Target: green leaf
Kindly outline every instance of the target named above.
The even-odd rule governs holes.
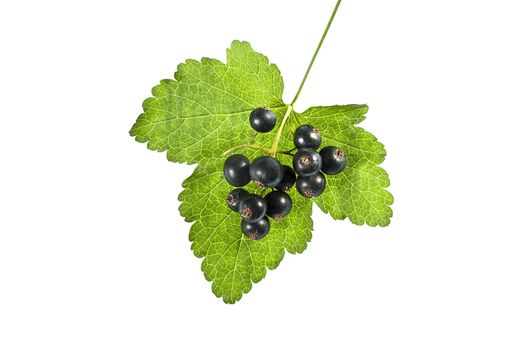
[[[194,222],[189,233],[194,253],[197,257],[203,258],[202,269],[206,278],[213,282],[212,287],[214,293],[228,303],[233,303],[250,290],[253,282],[257,282],[265,276],[266,269],[275,269],[284,256],[285,250],[291,253],[302,252],[311,238],[312,224],[311,215],[312,203],[293,193],[294,210],[281,222],[271,221],[271,233],[261,241],[251,241],[244,236],[240,229],[241,218],[227,207],[225,199],[232,188],[223,178],[224,151],[233,146],[243,143],[253,132],[248,122],[248,116],[253,109],[267,104],[281,120],[287,107],[282,101],[283,81],[277,67],[264,56],[255,52],[247,42],[234,41],[227,53],[227,64],[207,57],[199,61],[189,60],[179,66],[174,80],[164,80],[153,89],[153,97],[144,101],[144,113],[140,116],[130,132],[140,142],[148,142],[148,148],[159,151],[167,151],[168,160],[178,162],[199,163],[194,172],[183,184],[185,189],[180,195],[180,212],[188,222]],[[274,137],[274,132],[256,137],[256,142],[269,148]],[[243,153],[253,159],[258,153],[245,149]],[[290,164],[290,157],[286,156],[286,164]],[[251,186],[248,190],[255,192],[255,188]]]
[[[207,280],[213,281],[212,288],[213,292],[227,303],[233,303],[240,299],[242,295],[250,290],[252,285],[265,277],[266,269],[275,269],[283,258],[285,250],[291,253],[302,253],[311,239],[312,223],[311,215],[312,203],[294,192],[289,193],[293,201],[293,211],[280,222],[271,221],[271,232],[261,241],[251,241],[240,230],[241,217],[227,207],[225,199],[232,188],[223,178],[223,160],[211,160],[200,163],[194,172],[183,184],[184,190],[178,198],[181,202],[180,211],[187,221],[197,221],[191,228],[190,237],[194,254],[198,257],[203,258],[202,269]],[[251,193],[257,191],[253,184],[246,187]],[[253,156],[247,152],[247,156]]]
[[[393,202],[393,197],[386,189],[389,185],[389,179],[385,170],[378,166],[385,159],[386,153],[383,145],[370,133],[354,125],[364,120],[364,116],[368,109],[367,105],[346,105],[342,106],[316,107],[310,108],[298,116],[299,120],[313,125],[321,130],[324,145],[331,145],[339,147],[345,151],[347,159],[347,168],[340,174],[327,177],[327,186],[325,192],[314,201],[325,212],[329,213],[334,219],[344,219],[348,217],[353,223],[360,225],[365,223],[371,226],[387,226],[392,216],[392,210],[390,206]]]
[[[214,59],[204,58],[200,61],[189,60],[178,66],[178,71],[174,74],[176,80],[164,80],[152,90],[153,97],[145,100],[143,104],[144,113],[140,115],[130,132],[139,142],[146,142],[149,149],[159,151],[166,151],[169,161],[195,163],[204,159],[220,157],[224,150],[243,142],[252,131],[245,121],[251,111],[256,108],[267,104],[275,113],[286,108],[282,100],[283,81],[277,66],[269,63],[266,57],[254,51],[248,42],[233,41],[231,48],[227,50],[227,64]]]
[[[183,182],[184,189],[180,195],[180,212],[187,222],[192,222],[189,236],[194,254],[202,260],[202,270],[207,280],[212,281],[212,291],[227,303],[234,303],[252,288],[252,284],[264,278],[267,270],[278,266],[286,251],[293,254],[303,252],[312,238],[312,201],[301,197],[293,188],[289,193],[293,201],[293,208],[290,214],[279,222],[272,220],[270,233],[260,241],[253,241],[244,236],[240,228],[241,217],[227,207],[226,196],[232,189],[223,176],[224,151],[244,143],[254,134],[247,119],[254,108],[266,105],[276,114],[279,122],[273,132],[257,135],[253,143],[264,148],[270,148],[280,126],[284,127],[278,150],[293,149],[292,132],[301,123],[310,123],[323,130],[324,145],[337,145],[348,153],[347,171],[328,179],[328,188],[316,201],[320,208],[338,219],[348,217],[357,224],[387,225],[392,214],[389,207],[393,199],[385,189],[388,185],[388,177],[384,170],[378,167],[385,157],[384,147],[373,135],[354,125],[363,120],[368,107],[360,105],[313,107],[301,114],[292,112],[286,125],[282,125],[284,115],[288,107],[282,100],[283,80],[277,67],[261,54],[254,51],[247,42],[234,41],[228,50],[226,63],[204,57],[201,61],[189,60],[179,66],[173,80],[164,80],[152,90],[152,97],[144,100],[143,111],[129,133],[140,142],[146,142],[149,149],[167,152],[168,159],[175,162],[198,163],[193,174]],[[252,160],[263,153],[249,148],[239,148],[236,153],[242,153]],[[292,165],[292,156],[279,153],[277,157],[283,164]],[[260,190],[249,184],[245,189],[261,194]]]

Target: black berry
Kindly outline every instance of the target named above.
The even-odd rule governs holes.
[[[322,164],[321,168],[322,172],[329,175],[333,175],[337,174],[341,172],[345,169],[346,163],[346,158],[343,150],[333,146],[329,146],[321,149],[319,153],[322,159]]]
[[[258,187],[274,187],[280,183],[283,177],[283,169],[279,161],[275,158],[268,156],[262,156],[255,159],[252,163],[249,170],[250,176],[255,183]]]
[[[245,195],[249,194],[248,191],[247,191],[242,188],[236,188],[229,193],[227,197],[227,203],[230,209],[234,211],[238,211],[238,206],[240,201]]]
[[[266,236],[270,229],[270,224],[269,220],[266,216],[255,222],[248,222],[242,219],[241,226],[242,232],[249,238],[253,240],[258,240]]]
[[[287,191],[291,189],[294,184],[296,180],[296,174],[293,169],[289,166],[285,165],[283,167],[283,177],[281,181],[276,187],[278,190]]]
[[[241,199],[238,206],[238,210],[243,219],[248,222],[253,222],[257,221],[263,217],[266,213],[267,207],[266,200],[262,197],[258,195],[254,194],[248,194]]]
[[[305,124],[298,127],[295,132],[294,137],[294,144],[296,148],[301,148],[306,147],[316,149],[321,145],[322,138],[319,130],[310,125]]]
[[[265,133],[271,131],[274,127],[276,123],[276,118],[275,114],[266,107],[262,108],[257,108],[252,111],[249,118],[250,124],[254,130],[258,132]]]
[[[228,183],[236,187],[240,187],[244,186],[250,182],[249,169],[249,160],[244,155],[238,154],[234,154],[227,158],[224,164],[224,175]]]
[[[278,220],[284,217],[291,211],[292,205],[292,201],[290,196],[286,193],[282,191],[273,191],[265,196],[267,204],[267,215],[273,218]]]
[[[321,168],[322,164],[322,160],[320,154],[311,148],[300,148],[294,156],[293,161],[293,165],[294,169],[299,176],[309,176],[314,174],[318,172]]]
[[[299,193],[305,197],[310,198],[314,198],[320,195],[324,191],[326,184],[325,176],[320,172],[314,175],[305,177],[298,177],[296,182],[296,186]]]

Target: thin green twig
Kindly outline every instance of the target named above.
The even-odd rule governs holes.
[[[291,106],[295,104],[300,94],[306,80],[313,65],[317,55],[329,30],[337,11],[339,6],[342,0],[338,0],[334,8],[330,18],[314,53],[308,67],[299,87],[295,96],[291,103]]]

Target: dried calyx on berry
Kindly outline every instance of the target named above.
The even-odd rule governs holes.
[[[257,221],[262,218],[266,214],[267,206],[266,200],[262,197],[256,194],[248,194],[241,199],[238,206],[238,211],[243,219],[244,220],[251,223]]]
[[[296,180],[296,174],[293,169],[292,167],[285,165],[283,167],[283,177],[281,181],[275,188],[282,191],[288,191],[291,189],[294,184]]]
[[[346,158],[344,152],[339,148],[333,146],[329,146],[320,150],[319,154],[320,154],[322,161],[321,171],[326,174],[330,175],[334,175],[340,173],[345,169],[346,163]]]
[[[245,220],[242,220],[241,225],[241,229],[244,234],[249,238],[253,240],[259,240],[266,236],[270,229],[270,222],[266,215],[257,221],[253,222],[249,222]]]
[[[300,194],[308,198],[314,198],[320,195],[324,190],[326,186],[326,181],[325,176],[321,173],[317,173],[311,176],[302,177],[298,177],[296,184],[297,189]]]
[[[283,169],[280,163],[276,158],[268,156],[262,156],[255,159],[252,163],[249,170],[250,176],[255,183],[258,187],[269,188],[277,186],[282,180],[283,176]]]
[[[294,144],[296,148],[301,148],[305,147],[309,148],[316,149],[321,145],[322,139],[319,129],[307,124],[298,127],[294,134]]]
[[[248,191],[247,191],[242,188],[236,188],[229,193],[227,197],[227,203],[230,209],[237,212],[239,203],[244,196],[248,195]]]
[[[273,191],[268,194],[265,197],[267,205],[267,215],[274,219],[279,220],[288,215],[292,208],[292,200],[290,196],[286,193],[282,191]]]
[[[294,154],[293,163],[294,169],[299,176],[308,176],[316,174],[321,169],[322,163],[322,158],[318,152],[311,148],[299,148],[295,155]]]

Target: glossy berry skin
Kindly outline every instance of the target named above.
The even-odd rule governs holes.
[[[284,166],[283,167],[283,177],[281,181],[276,187],[276,189],[283,191],[289,191],[292,187],[294,184],[296,180],[296,174],[292,167],[286,165]]]
[[[271,131],[274,127],[276,123],[276,118],[275,114],[266,107],[261,108],[257,108],[252,111],[249,118],[250,124],[253,129],[261,133],[265,133]]]
[[[228,207],[232,210],[237,212],[238,210],[238,206],[241,199],[245,196],[249,194],[250,193],[242,188],[236,188],[229,193],[227,197],[227,201]]]
[[[255,159],[252,163],[249,169],[250,177],[255,183],[258,187],[274,187],[278,185],[282,180],[283,176],[283,169],[279,161],[275,158],[268,156],[262,156]]]
[[[310,125],[306,124],[298,127],[295,132],[294,137],[294,144],[296,148],[301,148],[306,147],[316,149],[321,145],[322,140],[321,135],[319,130]]]
[[[322,165],[321,169],[323,173],[330,175],[334,175],[340,173],[345,169],[346,165],[346,158],[343,150],[333,146],[329,146],[320,150],[320,155],[322,159]]]
[[[266,214],[271,217],[277,220],[281,219],[287,215],[291,211],[292,207],[292,201],[290,196],[286,192],[280,191],[273,191],[265,196],[267,204],[267,210]]]
[[[259,220],[251,223],[244,220],[242,220],[241,225],[242,232],[249,238],[253,240],[259,240],[266,236],[270,229],[270,224],[269,219],[265,216]]]
[[[322,173],[318,173],[312,176],[302,177],[298,177],[296,184],[297,189],[299,193],[303,196],[307,198],[314,198],[320,195],[324,190],[326,186],[326,181],[325,177]]]
[[[249,162],[248,158],[243,155],[239,154],[234,154],[227,158],[224,164],[224,175],[228,183],[236,187],[240,187],[244,186],[250,182],[249,169]]]
[[[266,200],[262,197],[258,195],[254,194],[248,194],[241,199],[238,206],[238,210],[244,221],[251,223],[259,220],[265,216],[267,208]]]
[[[311,148],[300,148],[294,156],[293,161],[293,165],[294,169],[299,176],[310,176],[315,174],[321,169],[322,165],[322,160],[320,154]]]

